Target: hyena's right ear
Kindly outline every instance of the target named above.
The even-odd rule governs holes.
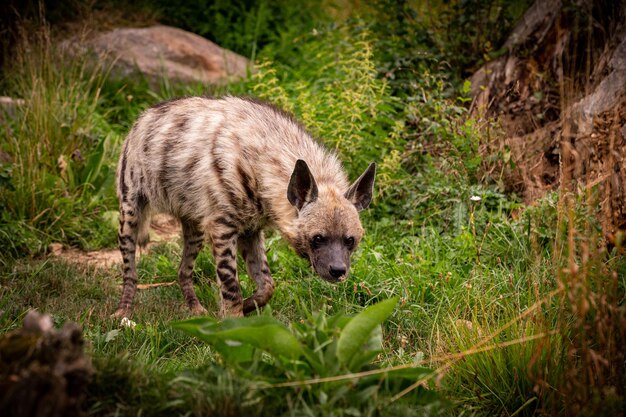
[[[305,161],[298,158],[288,186],[287,195],[289,202],[299,210],[306,204],[315,201],[318,195],[318,189],[314,179]]]
[[[376,170],[376,165],[373,161],[361,176],[353,183],[345,194],[345,198],[352,202],[358,211],[361,211],[368,207],[372,199],[374,181]]]

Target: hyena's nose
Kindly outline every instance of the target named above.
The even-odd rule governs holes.
[[[331,265],[330,268],[330,274],[333,278],[337,279],[345,275],[346,273],[346,267],[342,265]]]

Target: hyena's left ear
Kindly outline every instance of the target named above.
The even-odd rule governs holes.
[[[366,170],[350,187],[345,194],[345,197],[355,205],[358,212],[368,207],[372,199],[373,188],[376,170],[376,164],[372,162]]]
[[[294,170],[291,176],[287,192],[288,201],[299,210],[306,204],[315,201],[318,195],[318,189],[313,176],[304,160],[298,159],[296,162]]]

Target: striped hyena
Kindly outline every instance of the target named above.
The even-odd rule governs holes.
[[[205,313],[193,289],[192,272],[195,260],[205,241],[210,242],[214,255],[221,298],[221,315],[241,316],[267,304],[272,295],[274,286],[265,254],[263,228],[275,227],[299,254],[309,260],[317,273],[326,280],[336,282],[344,280],[349,271],[350,256],[361,240],[363,231],[358,214],[371,202],[375,171],[374,162],[351,186],[335,154],[325,150],[288,114],[270,105],[247,98],[228,97],[221,99],[193,97],[162,102],[145,111],[136,122],[124,142],[117,171],[117,191],[120,203],[119,245],[123,258],[123,291],[115,316],[123,317],[129,314],[137,283],[135,260],[136,244],[147,244],[150,212],[165,212],[176,216],[182,224],[184,247],[178,275],[179,283],[189,308],[196,314]],[[257,285],[254,294],[243,300],[238,280],[236,257],[238,249],[245,261],[249,275]]]

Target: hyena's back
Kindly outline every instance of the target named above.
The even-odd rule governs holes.
[[[264,304],[271,297],[273,286],[264,253],[262,229],[267,226],[277,226],[283,233],[289,234],[288,220],[296,215],[294,208],[285,197],[292,170],[297,159],[306,160],[320,187],[329,182],[342,191],[348,188],[347,179],[335,155],[327,152],[305,132],[303,128],[288,115],[271,106],[251,100],[230,97],[219,100],[195,97],[163,102],[145,111],[136,122],[123,145],[118,168],[118,196],[120,200],[120,227],[119,240],[124,262],[124,289],[116,315],[128,315],[136,287],[135,252],[136,243],[145,239],[150,212],[167,212],[180,219],[183,227],[184,249],[179,272],[179,281],[189,307],[196,313],[204,311],[193,290],[191,275],[195,259],[205,239],[210,240],[217,260],[223,301],[241,305],[241,297],[236,274],[236,254],[239,247],[246,261],[248,272],[257,284],[256,294],[245,301],[243,308],[246,312]]]
[[[305,159],[320,183],[327,177],[341,187],[347,187],[347,180],[335,156],[326,152],[288,115],[266,104],[232,97],[220,100],[195,97],[162,102],[143,113],[127,137],[120,160],[118,175],[118,195],[121,200],[132,198],[146,199],[154,210],[168,212],[178,217],[202,221],[208,216],[217,216],[223,211],[240,218],[239,222],[249,228],[255,226],[247,222],[266,221],[281,214],[267,211],[279,209],[262,205],[267,200],[283,201],[291,172],[297,159]],[[294,209],[285,201],[284,208],[290,212]]]

